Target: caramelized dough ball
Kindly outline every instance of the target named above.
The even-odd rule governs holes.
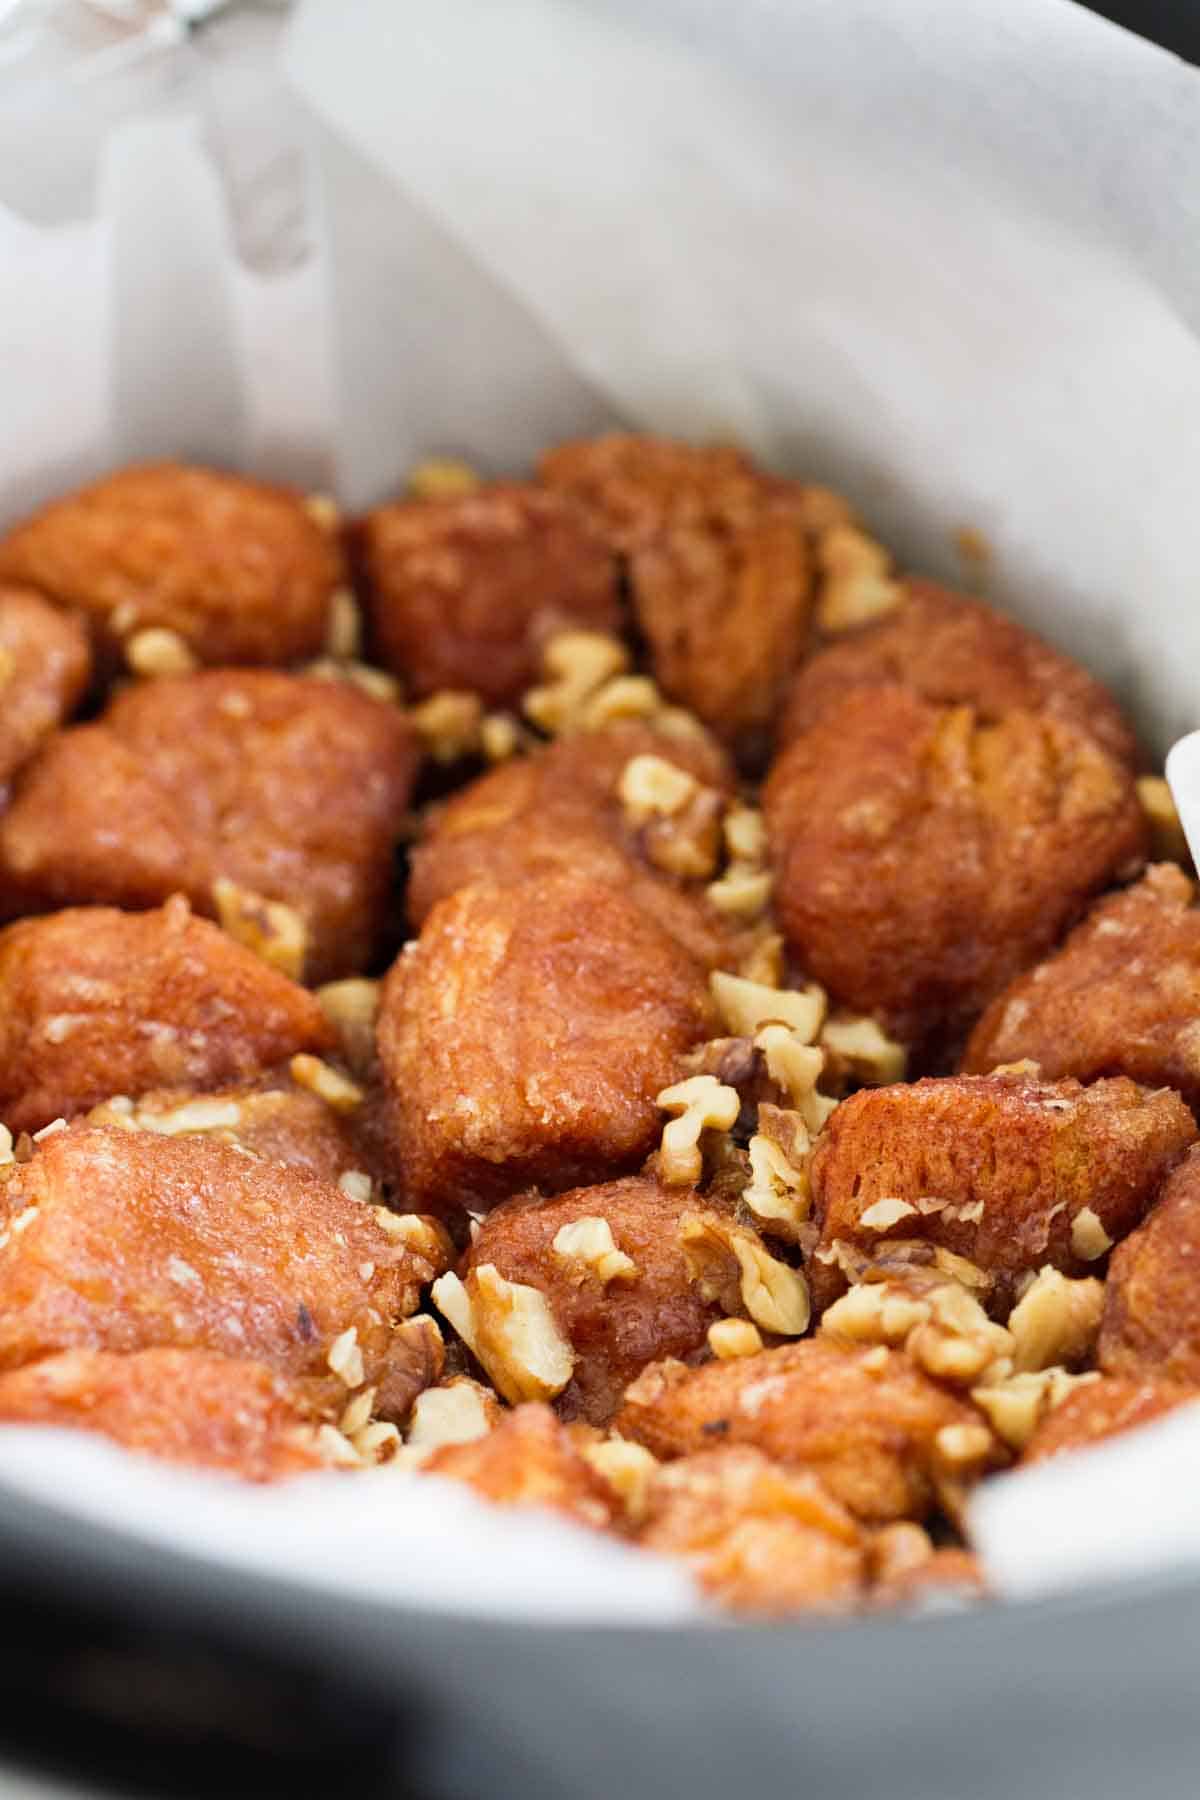
[[[586,1460],[568,1432],[547,1406],[527,1403],[512,1411],[486,1436],[467,1443],[443,1446],[424,1462],[423,1472],[463,1481],[485,1499],[495,1504],[549,1508],[584,1524],[599,1528],[609,1527],[620,1513],[616,1495]]]
[[[100,1433],[129,1449],[173,1462],[218,1470],[251,1481],[266,1481],[330,1466],[312,1425],[314,1415],[304,1392],[262,1363],[191,1349],[157,1348],[126,1354],[86,1349],[69,1350],[0,1374],[0,1421],[10,1424],[43,1425]]]
[[[2,1197],[9,1211],[9,1235],[0,1253],[0,1368],[14,1368],[66,1348],[128,1352],[166,1346],[251,1357],[302,1384],[312,1403],[337,1414],[354,1386],[377,1386],[376,1410],[386,1418],[403,1417],[416,1394],[440,1375],[440,1343],[432,1328],[406,1322],[438,1268],[386,1232],[372,1208],[298,1169],[260,1162],[223,1143],[95,1127],[57,1131],[40,1142],[32,1159],[7,1170]],[[334,1344],[353,1328],[361,1368],[354,1383],[341,1379],[327,1360]]]
[[[28,585],[87,616],[109,653],[147,627],[176,632],[199,660],[209,663],[282,663],[318,653],[323,645],[330,597],[344,577],[337,540],[310,516],[299,493],[209,469],[169,463],[125,468],[44,507],[0,539],[0,578]]]
[[[605,538],[587,512],[568,497],[510,483],[451,498],[399,501],[377,508],[363,519],[360,534],[370,624],[381,659],[418,699],[441,689],[471,690],[492,706],[512,703],[539,678],[541,648],[556,632],[568,627],[616,632],[621,623],[616,564]]]
[[[119,693],[99,723],[63,733],[29,766],[13,805],[0,823],[0,866],[11,911],[90,901],[137,907],[159,903],[174,891],[185,892],[199,910],[214,915],[213,882],[221,876],[254,895],[286,903],[302,917],[310,935],[304,974],[312,982],[358,970],[370,959],[381,931],[391,884],[393,852],[419,761],[414,735],[398,709],[351,686],[269,671],[216,670],[140,683]]]
[[[814,585],[806,540],[807,490],[763,475],[740,452],[724,447],[701,449],[658,439],[617,435],[557,447],[541,460],[541,479],[591,505],[626,558],[636,620],[648,644],[653,673],[666,695],[686,706],[729,743],[751,751],[760,747],[789,675],[806,649]]]
[[[984,1072],[1002,1063],[1031,1059],[1050,1077],[1073,1075],[1086,1082],[1102,1075],[1126,1075],[1145,1085],[1175,1087],[1194,1108],[1200,1106],[1200,912],[1193,907],[1194,885],[1174,864],[1154,865],[1135,886],[1101,900],[1055,955],[1023,975],[994,1000],[972,1032],[962,1063],[966,1071]]]
[[[900,684],[937,706],[970,705],[980,722],[996,723],[1015,710],[1033,711],[1092,735],[1117,761],[1133,765],[1138,754],[1134,734],[1112,695],[1080,665],[1013,620],[982,603],[921,580],[905,582],[903,602],[876,623],[849,634],[815,654],[795,677],[780,719],[778,741],[782,746],[807,731],[853,687]]]
[[[1077,1387],[1039,1423],[1022,1454],[1021,1464],[1037,1463],[1064,1453],[1082,1449],[1157,1419],[1178,1407],[1200,1400],[1200,1387],[1189,1387],[1166,1381],[1103,1377]]]
[[[417,940],[398,958],[384,985],[377,1039],[396,1171],[412,1204],[443,1212],[467,1205],[479,1211],[529,1186],[561,1190],[632,1169],[656,1146],[663,1122],[654,1097],[675,1078],[678,1056],[716,1028],[701,967],[624,893],[588,880],[560,874],[515,889],[478,884],[435,906]]]
[[[708,967],[736,959],[740,936],[707,903],[701,886],[679,880],[649,864],[623,814],[617,789],[624,769],[634,757],[649,754],[666,760],[723,796],[733,794],[732,772],[725,758],[709,739],[668,737],[643,724],[624,724],[562,739],[536,755],[499,766],[457,793],[428,823],[424,837],[412,852],[407,900],[410,920],[418,929],[436,902],[472,883],[486,880],[507,886],[528,882],[536,885],[551,874],[570,873],[622,889]]]
[[[728,1447],[702,1452],[660,1468],[649,1482],[646,1513],[637,1538],[645,1548],[685,1559],[703,1588],[734,1612],[783,1617],[798,1612],[844,1612],[853,1609],[862,1595],[865,1563],[862,1532],[851,1516],[811,1473],[782,1468],[752,1448]]]
[[[602,1425],[616,1411],[625,1388],[649,1362],[666,1357],[688,1358],[705,1351],[707,1327],[722,1315],[720,1307],[704,1301],[691,1281],[676,1237],[682,1215],[705,1204],[690,1187],[664,1187],[653,1179],[639,1176],[601,1186],[584,1188],[549,1199],[528,1195],[501,1203],[483,1222],[459,1270],[463,1277],[480,1264],[493,1263],[506,1280],[540,1289],[548,1298],[557,1326],[577,1354],[573,1378],[557,1402],[560,1413]],[[617,1251],[632,1260],[635,1270],[606,1281],[602,1270],[554,1251],[554,1240],[563,1227],[583,1219],[605,1220]]]
[[[91,675],[91,655],[87,633],[80,621],[28,590],[0,585],[0,782],[6,782],[55,728],[71,715],[86,690]]]
[[[159,1089],[132,1099],[119,1096],[116,1107],[106,1101],[86,1115],[88,1124],[109,1124],[129,1130],[150,1130],[166,1136],[199,1136],[237,1145],[262,1160],[294,1166],[335,1184],[348,1171],[365,1172],[363,1156],[345,1119],[312,1092],[292,1086],[286,1077],[199,1093],[177,1089]]]
[[[899,1352],[849,1350],[819,1337],[767,1350],[753,1357],[690,1368],[673,1360],[651,1365],[628,1390],[614,1428],[666,1459],[722,1445],[750,1445],[786,1467],[809,1470],[855,1516],[872,1524],[925,1516],[932,1506],[938,1462],[935,1440],[943,1426],[981,1426],[980,1414],[921,1373]]]
[[[1074,1081],[1044,1082],[1018,1074],[926,1080],[856,1093],[835,1111],[818,1140],[810,1168],[814,1214],[826,1252],[839,1242],[871,1252],[896,1239],[924,1238],[992,1272],[1010,1274],[1050,1264],[1071,1275],[1091,1273],[1108,1240],[1119,1240],[1137,1225],[1167,1176],[1196,1136],[1195,1122],[1178,1096],[1168,1092],[1149,1093],[1123,1078],[1084,1088]],[[811,1272],[826,1268],[825,1285],[841,1286],[835,1267],[822,1264],[820,1252]],[[1098,1229],[1087,1233],[1089,1208]]]
[[[133,1095],[161,1086],[203,1089],[245,1079],[299,1051],[324,1049],[332,1040],[332,1031],[314,998],[207,922],[193,918],[185,900],[175,898],[159,911],[136,915],[103,908],[81,908],[15,923],[0,933],[0,1114],[13,1131],[36,1130],[58,1116],[71,1116],[119,1092]]]
[[[881,1016],[892,1036],[933,1049],[961,1035],[974,1016],[1016,974],[1051,946],[1096,890],[1144,854],[1145,826],[1131,775],[1084,732],[1045,717],[1014,711],[995,724],[979,724],[969,709],[937,708],[900,686],[853,690],[785,749],[773,767],[762,796],[776,878],[775,903],[781,926],[800,963],[844,1006]]]
[[[1136,1380],[1154,1379],[1200,1385],[1200,1154],[1194,1151],[1177,1167],[1147,1219],[1112,1256],[1106,1289],[1098,1355],[1101,1367],[1108,1373]]]

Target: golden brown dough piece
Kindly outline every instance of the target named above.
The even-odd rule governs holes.
[[[1073,1075],[1086,1082],[1102,1075],[1125,1075],[1146,1085],[1176,1088],[1194,1109],[1200,1105],[1200,912],[1194,908],[1195,885],[1174,864],[1152,866],[1136,885],[1099,901],[1055,955],[1021,976],[992,1002],[971,1034],[962,1063],[967,1072],[984,1072],[998,1065],[1030,1058],[1050,1077]]]
[[[288,489],[202,468],[167,463],[126,468],[47,505],[0,539],[0,579],[26,584],[88,617],[109,655],[150,627],[176,632],[197,659],[205,663],[283,663],[315,654],[323,647],[330,597],[345,577],[336,538],[310,515],[302,496]]]
[[[814,583],[806,539],[811,513],[810,489],[762,475],[740,452],[728,447],[698,448],[661,439],[615,435],[558,446],[541,459],[540,478],[592,507],[627,560],[636,621],[648,644],[653,672],[664,693],[690,709],[731,745],[752,751],[761,746],[784,686],[807,646]]]
[[[767,1350],[755,1356],[690,1368],[672,1361],[651,1365],[628,1390],[615,1429],[667,1459],[723,1445],[750,1445],[784,1466],[810,1470],[853,1515],[871,1524],[925,1516],[933,1504],[937,1484],[965,1446],[971,1450],[976,1474],[991,1456],[991,1439],[978,1412],[918,1371],[902,1354],[878,1347],[864,1353],[818,1338]],[[938,1437],[945,1427],[962,1427],[973,1435],[964,1444]]]
[[[1107,1373],[1135,1380],[1151,1379],[1200,1386],[1200,1155],[1193,1151],[1173,1173],[1156,1205],[1139,1229],[1115,1252],[1109,1269],[1099,1347],[1099,1364]]]
[[[122,1354],[76,1348],[0,1374],[0,1423],[41,1425],[100,1433],[129,1449],[168,1461],[209,1468],[260,1483],[330,1466],[332,1460],[315,1429],[313,1409],[302,1390],[260,1362],[219,1355],[204,1350],[164,1348]]]
[[[467,1443],[442,1446],[423,1463],[424,1472],[465,1482],[494,1504],[550,1508],[579,1522],[602,1529],[612,1524],[620,1510],[615,1493],[586,1460],[568,1432],[547,1406],[529,1403],[512,1410],[488,1435]]]
[[[1014,710],[1036,712],[1092,735],[1117,761],[1132,765],[1138,756],[1135,735],[1110,692],[1077,663],[1016,622],[987,605],[924,580],[906,581],[902,603],[878,622],[853,633],[817,652],[796,675],[780,717],[777,742],[782,746],[806,731],[855,686],[903,685],[935,706],[970,705],[980,723],[997,723]]]
[[[1088,735],[1066,724],[1021,711],[981,726],[969,708],[938,708],[898,685],[853,690],[785,749],[774,765],[762,795],[776,879],[775,902],[780,923],[798,960],[841,1004],[882,1017],[892,1035],[932,1051],[952,1045],[986,1003],[1018,972],[1050,948],[1099,887],[1142,858],[1147,838],[1132,776]]]
[[[677,878],[647,861],[639,834],[625,818],[618,791],[623,771],[637,755],[662,758],[723,798],[732,795],[732,770],[715,743],[702,737],[670,738],[643,724],[624,724],[559,740],[543,752],[496,768],[459,792],[436,814],[411,856],[407,901],[410,920],[418,929],[435,903],[469,884],[485,880],[507,886],[524,882],[539,883],[550,874],[569,873],[614,886],[627,893],[707,967],[736,959],[739,936],[705,900],[702,884]]]
[[[381,659],[418,699],[441,689],[469,690],[493,706],[515,702],[539,677],[541,648],[557,631],[570,627],[616,632],[621,624],[616,562],[604,536],[587,511],[570,498],[531,486],[499,484],[453,498],[397,501],[373,510],[361,523],[360,538],[372,635]]]
[[[184,891],[197,909],[215,917],[214,881],[223,878],[251,895],[285,903],[298,914],[309,934],[303,973],[311,982],[358,971],[371,959],[383,922],[392,878],[392,857],[419,760],[415,736],[398,709],[351,686],[267,671],[216,670],[140,683],[117,695],[100,722],[63,733],[28,767],[12,807],[0,823],[0,872],[10,912],[89,902],[144,907]]]
[[[11,924],[0,937],[0,1116],[14,1131],[36,1130],[59,1116],[71,1116],[118,1093],[135,1095],[163,1085],[200,1090],[247,1079],[298,1052],[325,1049],[332,1041],[332,1029],[314,998],[207,922],[193,918],[186,902],[177,897],[156,913],[130,914],[104,908],[80,908]]]
[[[1021,1456],[1022,1464],[1037,1463],[1061,1454],[1085,1448],[1163,1416],[1180,1406],[1200,1401],[1200,1389],[1165,1381],[1104,1377],[1078,1386],[1039,1423]]]
[[[336,1112],[314,1093],[294,1086],[284,1074],[278,1072],[257,1082],[200,1093],[177,1089],[160,1089],[136,1097],[116,1096],[86,1114],[86,1123],[112,1125],[120,1129],[152,1131],[165,1136],[199,1136],[237,1145],[262,1160],[294,1166],[333,1184],[348,1173],[367,1174],[362,1152],[350,1130],[347,1116]]]
[[[822,1239],[811,1273],[824,1268],[831,1288],[842,1286],[834,1246],[844,1244],[870,1255],[895,1240],[920,1239],[943,1247],[992,1273],[1012,1274],[1050,1264],[1070,1274],[1087,1274],[1111,1244],[1136,1227],[1173,1167],[1196,1138],[1195,1120],[1176,1094],[1150,1093],[1121,1078],[1084,1088],[1074,1081],[1051,1083],[1016,1074],[936,1079],[859,1092],[836,1109],[818,1140],[811,1164],[813,1211]]]
[[[855,1521],[812,1474],[780,1467],[752,1448],[729,1447],[708,1450],[667,1465],[654,1473],[647,1490],[647,1510],[637,1538],[643,1547],[685,1559],[703,1588],[734,1612],[781,1617],[799,1612],[841,1613],[853,1610],[862,1596],[865,1568],[863,1533]]]
[[[81,621],[26,589],[0,585],[0,746],[0,782],[5,782],[31,756],[45,737],[70,716],[86,691],[91,673],[91,654],[87,633]]]
[[[575,1374],[557,1402],[560,1413],[602,1425],[616,1411],[625,1388],[648,1363],[664,1357],[689,1358],[705,1350],[707,1327],[722,1315],[720,1307],[705,1301],[690,1278],[677,1233],[683,1215],[705,1205],[690,1187],[664,1187],[653,1179],[638,1176],[600,1186],[577,1189],[548,1200],[528,1195],[503,1202],[484,1220],[459,1270],[464,1278],[479,1264],[493,1263],[505,1280],[537,1288],[547,1296],[557,1327],[576,1352]]]
[[[465,1205],[480,1210],[530,1186],[559,1191],[637,1167],[655,1145],[663,1123],[654,1098],[673,1079],[679,1054],[712,1033],[714,1020],[705,977],[698,964],[624,893],[585,879],[560,874],[520,889],[481,885],[464,889],[433,909],[418,939],[397,960],[384,985],[378,1039],[390,1137],[399,1177],[412,1204],[441,1213]]]
[[[95,1127],[60,1130],[42,1139],[30,1161],[9,1166],[0,1196],[8,1212],[7,1239],[0,1251],[0,1369],[17,1367],[63,1349],[86,1348],[127,1352],[166,1346],[250,1357],[301,1384],[311,1403],[336,1416],[352,1390],[377,1387],[376,1410],[386,1418],[402,1418],[417,1394],[441,1374],[441,1344],[432,1321],[408,1321],[441,1263],[409,1249],[372,1207],[295,1168],[258,1161],[223,1143]]]

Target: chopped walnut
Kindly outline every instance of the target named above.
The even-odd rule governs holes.
[[[154,627],[141,630],[125,641],[124,650],[126,663],[134,674],[149,678],[190,674],[198,668],[199,664],[189,645],[179,633],[168,628]]]
[[[298,1086],[306,1088],[337,1112],[348,1113],[357,1109],[365,1098],[363,1090],[354,1082],[324,1061],[308,1053],[298,1053],[290,1059],[289,1068],[292,1078]]]
[[[353,1389],[361,1386],[364,1379],[364,1361],[357,1339],[357,1327],[351,1326],[334,1339],[327,1354],[326,1360],[331,1371],[339,1377],[347,1387]]]
[[[818,1093],[816,1084],[824,1068],[824,1051],[800,1041],[800,1036],[785,1026],[772,1023],[759,1030],[754,1039],[755,1046],[763,1051],[769,1076],[789,1097],[792,1107],[801,1115],[808,1130],[814,1135],[820,1132],[837,1102]]]
[[[609,1221],[601,1216],[585,1216],[562,1226],[553,1239],[552,1248],[555,1255],[561,1262],[591,1274],[602,1283],[637,1280],[639,1273],[637,1263],[616,1246]]]
[[[341,512],[336,500],[329,494],[322,492],[312,492],[304,498],[304,509],[310,519],[323,531],[332,534],[338,531],[341,521]]]
[[[440,1271],[449,1268],[455,1260],[454,1245],[445,1227],[432,1218],[415,1214],[399,1214],[384,1206],[375,1206],[373,1212],[376,1222],[389,1238],[400,1243]]]
[[[552,736],[578,728],[587,702],[607,680],[628,670],[629,654],[618,640],[604,633],[573,630],[559,633],[548,642],[541,656],[545,678],[543,684],[527,691],[522,700],[522,710],[533,725]]]
[[[972,1388],[971,1398],[989,1420],[995,1433],[1013,1450],[1022,1450],[1041,1420],[1064,1400],[1076,1386],[1100,1379],[1096,1372],[1074,1375],[1059,1367],[1035,1372],[1014,1373],[1001,1380]]]
[[[901,585],[889,577],[890,557],[881,546],[852,524],[836,523],[819,537],[816,546],[816,558],[821,576],[817,605],[817,622],[823,633],[834,634],[866,624],[896,607],[902,596]]]
[[[323,985],[316,990],[315,996],[323,1012],[338,1033],[343,1054],[347,1063],[356,1074],[367,1075],[375,1056],[375,1027],[380,1004],[380,983],[363,977],[353,977]]]
[[[744,979],[769,987],[778,988],[782,981],[784,969],[784,941],[781,935],[772,929],[761,929],[756,934],[750,947],[740,963],[739,972]]]
[[[602,729],[609,725],[630,720],[656,721],[665,704],[655,682],[646,676],[617,674],[602,684],[584,703],[578,721],[581,728],[589,731]]]
[[[617,791],[628,825],[641,832],[644,853],[655,866],[682,879],[707,879],[714,872],[719,852],[719,826],[722,798],[668,759],[644,752],[630,759],[620,777]]]
[[[908,1056],[904,1046],[891,1039],[873,1018],[866,1016],[836,1016],[826,1020],[821,1030],[819,1042],[827,1053],[827,1069],[834,1079],[847,1078],[865,1086],[881,1086],[904,1080]]]
[[[748,1148],[752,1179],[741,1191],[741,1200],[765,1230],[795,1241],[800,1227],[810,1215],[811,1199],[808,1172],[808,1157],[812,1144],[807,1128],[799,1114],[786,1114],[780,1109],[764,1105],[760,1109],[760,1130],[751,1138]],[[787,1146],[780,1142],[780,1120],[792,1121]]]
[[[772,887],[772,877],[770,871],[734,863],[718,879],[710,883],[706,890],[707,899],[714,908],[726,916],[750,920],[759,917],[765,910],[769,901]]]
[[[218,877],[213,884],[213,898],[221,928],[231,937],[292,980],[302,980],[309,945],[309,934],[304,919],[294,908],[282,902],[268,899],[241,887],[225,877]]]
[[[681,1220],[677,1236],[692,1278],[702,1296],[734,1315],[743,1307],[755,1323],[767,1331],[786,1336],[800,1336],[807,1328],[811,1314],[808,1289],[803,1275],[770,1255],[757,1234],[715,1213],[686,1213]]]
[[[977,1299],[959,1282],[915,1269],[905,1275],[880,1281],[860,1281],[824,1312],[820,1334],[851,1343],[876,1344],[905,1351],[916,1364],[934,1378],[963,1385],[975,1382],[1002,1364],[1012,1353],[1012,1338],[1006,1330],[991,1321]]]
[[[1112,1248],[1113,1240],[1106,1232],[1097,1214],[1089,1207],[1085,1207],[1073,1218],[1071,1232],[1071,1244],[1073,1253],[1083,1261],[1095,1261],[1102,1257]]]
[[[536,1288],[506,1281],[493,1264],[480,1264],[463,1283],[456,1274],[444,1274],[432,1287],[433,1300],[474,1354],[503,1397],[515,1405],[524,1401],[550,1400],[565,1388],[574,1369],[575,1353],[560,1332],[545,1295]]]
[[[510,713],[494,713],[484,716],[479,727],[480,747],[485,758],[492,765],[510,760],[526,747],[527,737],[519,723]]]
[[[361,655],[363,634],[361,613],[355,597],[348,589],[340,588],[331,595],[328,608],[325,647],[327,655],[338,661],[354,661]]]
[[[306,665],[302,672],[312,678],[355,686],[376,699],[389,704],[398,704],[402,698],[402,689],[397,679],[384,671],[362,662],[325,656]]]
[[[731,860],[759,866],[765,862],[767,851],[767,839],[765,821],[760,809],[739,803],[730,806],[726,812],[723,827],[726,850]]]
[[[918,1209],[911,1203],[901,1198],[888,1196],[879,1198],[862,1212],[859,1219],[859,1225],[868,1230],[883,1233],[907,1217],[916,1216]]]
[[[604,1440],[583,1444],[581,1448],[583,1457],[620,1498],[627,1521],[631,1524],[637,1525],[645,1515],[650,1483],[660,1465],[652,1453],[642,1446],[615,1435]]]
[[[729,1131],[735,1123],[741,1108],[741,1101],[736,1089],[723,1085],[710,1075],[696,1075],[661,1091],[655,1099],[659,1107],[676,1115],[663,1130],[658,1169],[661,1178],[667,1185],[695,1185],[703,1171],[701,1139],[705,1130]]]
[[[1014,1340],[1013,1365],[1017,1372],[1040,1371],[1056,1365],[1075,1366],[1091,1355],[1098,1337],[1104,1301],[1104,1284],[1093,1278],[1071,1280],[1049,1265],[1040,1271],[1009,1315],[1008,1328]]]
[[[753,1037],[763,1026],[774,1023],[787,1027],[799,1044],[813,1044],[825,1018],[826,998],[823,990],[814,984],[802,990],[780,990],[717,970],[710,977],[710,990],[723,1020],[733,1035]]]
[[[475,693],[453,690],[441,690],[410,709],[408,717],[428,753],[437,764],[446,766],[479,753],[483,720],[482,702]]]
[[[1164,778],[1156,776],[1141,776],[1136,783],[1138,797],[1149,826],[1153,861],[1173,861],[1186,866],[1191,860],[1190,850],[1169,785]]]
[[[487,1388],[468,1377],[457,1377],[441,1385],[427,1389],[414,1401],[406,1440],[408,1445],[431,1450],[444,1444],[470,1442],[486,1436],[500,1420],[501,1408],[494,1394]]]
[[[707,1342],[714,1356],[721,1360],[734,1360],[753,1356],[764,1348],[763,1340],[757,1328],[751,1321],[732,1317],[727,1317],[712,1324],[707,1331]]]
[[[458,498],[476,492],[481,484],[480,477],[470,465],[460,458],[425,458],[410,471],[406,484],[407,490],[414,498],[425,500]]]

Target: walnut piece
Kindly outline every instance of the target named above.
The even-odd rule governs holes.
[[[732,1035],[752,1037],[764,1026],[774,1023],[784,1026],[793,1034],[797,1043],[812,1045],[824,1021],[827,1001],[824,991],[814,984],[802,990],[781,990],[718,970],[710,975],[710,990],[721,1017]]]
[[[308,1053],[298,1053],[290,1059],[289,1070],[295,1083],[313,1093],[338,1113],[349,1113],[360,1107],[365,1097],[361,1087],[320,1058]]]
[[[757,1328],[751,1321],[732,1317],[728,1317],[714,1322],[708,1329],[707,1340],[710,1349],[719,1360],[734,1360],[755,1355],[764,1348],[763,1340]]]
[[[812,1205],[808,1173],[808,1153],[812,1146],[807,1129],[799,1114],[790,1114],[795,1123],[791,1146],[786,1149],[773,1137],[761,1130],[751,1138],[748,1148],[752,1179],[742,1191],[741,1201],[765,1228],[794,1239],[799,1227],[808,1217]],[[778,1117],[781,1109],[762,1107],[759,1113],[768,1112]]]
[[[560,1332],[547,1299],[540,1289],[506,1281],[493,1264],[480,1264],[463,1283],[457,1275],[449,1272],[433,1284],[432,1299],[479,1361],[503,1397],[511,1403],[553,1399],[570,1381],[575,1361],[575,1352]]]
[[[522,711],[533,725],[552,736],[579,728],[586,703],[607,680],[628,670],[628,652],[618,639],[604,633],[573,630],[561,632],[550,639],[542,652],[544,683],[527,691],[522,700]]]
[[[816,611],[819,628],[823,633],[834,634],[861,626],[892,610],[902,598],[901,585],[889,577],[890,558],[883,548],[855,526],[838,522],[821,535],[814,549],[821,579]]]
[[[1060,1367],[1036,1372],[1015,1373],[1003,1379],[973,1388],[970,1397],[989,1420],[997,1436],[1013,1450],[1023,1449],[1044,1417],[1064,1400],[1076,1386],[1100,1379],[1095,1371],[1075,1376]]]
[[[700,1145],[704,1130],[729,1131],[735,1123],[742,1106],[736,1089],[724,1085],[710,1075],[696,1075],[659,1092],[655,1100],[659,1107],[676,1115],[663,1130],[657,1171],[666,1185],[695,1185],[703,1172],[703,1158]]]
[[[406,1439],[407,1445],[431,1450],[445,1444],[470,1442],[486,1436],[500,1420],[501,1409],[494,1394],[481,1384],[467,1377],[457,1377],[441,1385],[427,1389],[414,1401]]]
[[[453,690],[441,690],[409,709],[408,717],[428,754],[441,766],[447,766],[480,752],[483,717],[482,701],[474,693]]]
[[[146,678],[192,674],[199,666],[198,661],[184,638],[176,631],[163,627],[152,627],[141,630],[125,641],[124,650],[126,663],[133,673]]]
[[[283,974],[296,981],[302,980],[309,946],[309,933],[304,920],[294,908],[282,902],[268,899],[238,885],[225,877],[218,877],[213,884],[212,892],[219,924],[229,936]]]
[[[827,1018],[820,1032],[820,1044],[828,1053],[832,1066],[863,1086],[881,1086],[904,1080],[908,1054],[904,1046],[891,1039],[873,1018],[865,1016]]]
[[[1112,1248],[1113,1240],[1106,1232],[1100,1219],[1091,1207],[1084,1207],[1073,1218],[1071,1232],[1071,1244],[1073,1253],[1084,1261],[1095,1261],[1102,1257]]]
[[[770,1255],[756,1233],[712,1212],[684,1213],[678,1229],[678,1239],[692,1279],[704,1299],[721,1305],[726,1312],[736,1315],[742,1308],[758,1326],[777,1335],[800,1336],[807,1329],[811,1315],[808,1287],[803,1275]]]
[[[1104,1284],[1095,1278],[1070,1279],[1048,1265],[1040,1271],[1010,1314],[1007,1327],[1013,1339],[1013,1365],[1016,1372],[1037,1372],[1057,1365],[1074,1366],[1092,1354],[1098,1336],[1104,1301]]]
[[[601,1216],[589,1215],[563,1225],[553,1238],[552,1249],[559,1261],[594,1275],[603,1285],[615,1281],[632,1281],[639,1277],[639,1269],[633,1259],[619,1249],[615,1243],[609,1221]]]
[[[406,483],[407,491],[415,498],[425,500],[457,498],[477,492],[481,484],[480,477],[470,465],[461,459],[436,457],[424,459],[410,470]]]

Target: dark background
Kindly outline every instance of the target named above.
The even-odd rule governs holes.
[[[1110,0],[1104,4],[1091,4],[1090,9],[1125,27],[1157,42],[1196,63],[1200,63],[1200,0]]]

